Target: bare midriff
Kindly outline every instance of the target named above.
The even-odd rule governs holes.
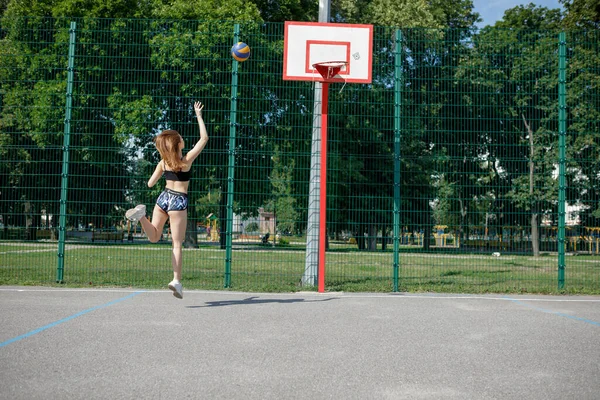
[[[173,181],[167,180],[166,183],[166,188],[170,189],[171,190],[187,194],[188,189],[189,185],[189,181],[184,182],[178,181]]]

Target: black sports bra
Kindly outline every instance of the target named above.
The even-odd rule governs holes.
[[[177,172],[165,170],[164,172],[164,176],[166,180],[177,181],[181,181],[186,182],[190,180],[191,174],[191,170],[189,171],[179,171]]]

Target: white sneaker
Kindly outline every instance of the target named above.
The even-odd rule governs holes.
[[[168,284],[168,288],[173,291],[173,294],[176,298],[181,299],[183,298],[183,290],[182,285],[180,282],[172,281]]]
[[[130,209],[125,213],[125,217],[130,221],[134,223],[137,223],[140,219],[146,215],[146,206],[142,204],[141,204],[139,205],[138,205],[134,208]]]

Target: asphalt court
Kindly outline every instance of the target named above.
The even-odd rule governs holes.
[[[599,399],[600,387],[600,296],[571,296],[320,293],[245,293],[226,291],[184,291],[184,300],[177,300],[167,291],[79,289],[23,287],[0,287],[0,399],[407,399]]]

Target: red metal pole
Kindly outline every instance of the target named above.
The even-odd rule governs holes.
[[[327,125],[328,103],[328,83],[323,81],[322,85],[321,138],[320,180],[320,201],[319,224],[319,251],[318,274],[318,292],[323,293],[325,289],[325,260],[326,238],[326,196],[327,156]]]

